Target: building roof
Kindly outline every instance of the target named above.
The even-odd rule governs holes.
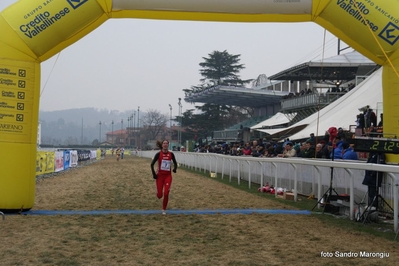
[[[186,96],[184,100],[187,102],[216,103],[222,105],[230,105],[244,107],[263,107],[272,104],[278,104],[282,98],[284,96],[288,94],[288,92],[283,92],[267,90],[252,89],[240,87],[228,86],[217,86],[205,90],[201,92],[192,94],[188,96]]]
[[[121,129],[123,130],[117,130],[111,131],[106,133],[106,135],[117,135],[126,134],[127,132],[127,130],[125,129]]]
[[[270,80],[289,80],[298,81],[309,80],[332,81],[343,81],[355,79],[356,75],[368,75],[374,71],[379,66],[356,51],[354,51],[321,60],[310,61],[282,71],[269,77]],[[188,95],[183,99],[187,102],[212,103],[223,105],[231,105],[235,106],[256,108],[269,106],[275,104],[279,104],[283,96],[287,95],[290,92],[283,92],[271,90],[267,90],[263,88],[249,88],[229,86],[216,86],[201,92]]]
[[[323,81],[327,80],[332,81],[346,81],[355,79],[355,76],[368,75],[375,70],[378,65],[373,62],[356,51],[347,53],[320,60],[311,61],[300,64],[282,71],[269,77],[270,80],[291,80],[295,81],[314,80],[318,80]]]

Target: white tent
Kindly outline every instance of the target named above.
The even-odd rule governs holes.
[[[262,122],[255,125],[250,128],[252,129],[260,129],[266,127],[276,126],[286,124],[290,121],[286,115],[280,112],[279,112],[274,115],[266,120],[262,121]]]
[[[381,67],[356,87],[326,107],[297,123],[286,128],[258,130],[273,135],[288,129],[291,129],[299,127],[304,127],[303,129],[289,136],[284,136],[293,140],[298,139],[308,138],[311,133],[315,133],[316,136],[322,136],[329,127],[341,127],[344,129],[348,130],[350,125],[355,125],[356,117],[360,112],[358,109],[368,105],[376,111],[377,103],[382,102],[382,69]]]

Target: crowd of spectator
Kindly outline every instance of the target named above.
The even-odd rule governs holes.
[[[356,116],[356,128],[361,129],[361,134],[365,136],[374,137],[378,137],[382,135],[383,123],[383,113],[380,114],[380,120],[377,124],[377,117],[373,109],[368,105],[364,107],[359,109],[360,113]]]
[[[270,157],[280,157],[287,158],[291,157],[310,158],[331,159],[358,160],[358,156],[357,154],[347,140],[344,130],[340,127],[340,128],[331,127],[326,131],[324,136],[318,139],[313,133],[311,133],[309,139],[301,142],[296,142],[286,139],[282,142],[277,142],[272,140],[268,141],[267,139],[259,139],[247,142],[215,144],[198,147],[194,150],[197,152],[216,153],[234,156]]]
[[[314,93],[310,88],[308,89],[304,89],[299,92],[294,93],[292,92],[291,92],[287,95],[283,96],[283,99],[287,99],[301,96],[309,94],[313,94]]]
[[[356,84],[350,83],[346,85],[348,86],[346,87],[342,87],[336,86],[328,89],[326,93],[344,93],[348,92],[354,88]],[[298,97],[315,93],[316,92],[309,88],[307,89],[303,89],[299,92],[294,93],[292,92],[291,92],[287,95],[283,96],[283,99],[288,99]]]
[[[196,152],[209,152],[235,156],[270,157],[281,157],[286,158],[291,157],[328,159],[333,160],[337,159],[352,160],[358,160],[358,154],[354,150],[353,145],[349,144],[348,140],[352,138],[352,134],[348,135],[342,128],[331,127],[325,131],[325,135],[317,138],[312,132],[308,139],[299,141],[292,141],[288,138],[280,142],[264,139],[259,139],[248,142],[228,143],[217,144],[202,146],[195,149]],[[382,137],[383,115],[381,112],[379,121],[377,125],[377,118],[375,112],[368,105],[358,110],[362,112],[356,116],[356,128],[362,129],[361,136],[376,137]]]

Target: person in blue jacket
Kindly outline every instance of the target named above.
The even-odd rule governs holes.
[[[348,142],[343,142],[342,147],[342,159],[349,160],[358,160],[358,156],[357,154],[349,144]]]
[[[330,154],[330,158],[334,159],[332,160],[338,159],[342,159],[342,147],[343,141],[342,141],[339,136],[335,137],[332,143],[332,146],[333,148]]]

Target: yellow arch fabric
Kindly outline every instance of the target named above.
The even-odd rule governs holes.
[[[0,13],[0,88],[2,89],[0,111],[0,165],[2,172],[0,179],[0,210],[12,210],[29,209],[33,206],[35,189],[36,157],[36,141],[38,118],[40,79],[40,63],[82,38],[110,18],[130,18],[238,22],[299,22],[312,21],[321,25],[358,51],[383,67],[384,131],[399,134],[399,110],[398,103],[399,79],[398,75],[399,63],[399,0],[230,0],[97,0],[20,0]],[[399,162],[398,156],[388,156],[390,162]]]

